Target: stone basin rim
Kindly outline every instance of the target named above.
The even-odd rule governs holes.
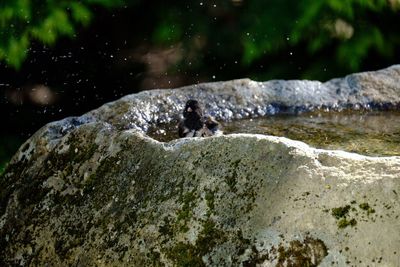
[[[235,133],[219,136],[205,137],[195,137],[174,139],[168,142],[159,141],[151,137],[146,134],[136,130],[125,130],[124,133],[137,135],[145,140],[160,146],[167,150],[174,150],[183,145],[189,145],[193,143],[209,142],[214,139],[234,139],[243,137],[256,140],[267,140],[276,143],[281,143],[290,148],[297,149],[317,156],[323,154],[347,159],[364,160],[389,160],[400,161],[400,156],[370,156],[338,149],[327,149],[317,148],[310,145],[303,141],[295,140],[285,137],[262,134],[240,133]]]
[[[282,100],[287,107],[316,109],[326,106],[331,108],[349,105],[357,105],[361,107],[368,107],[369,103],[376,103],[387,104],[393,107],[400,107],[400,65],[395,65],[376,71],[363,72],[348,75],[342,78],[335,78],[325,82],[304,80],[283,80],[255,81],[245,78],[222,82],[212,82],[185,86],[173,89],[157,89],[144,91],[124,96],[114,101],[107,103],[80,116],[67,118],[46,124],[33,135],[47,132],[47,140],[57,142],[68,133],[90,123],[99,123],[118,132],[132,130],[137,131],[147,138],[159,142],[147,135],[149,126],[164,123],[170,123],[180,115],[187,99],[196,98],[201,102],[208,104],[204,107],[207,112],[217,112],[216,120],[223,121],[235,120],[237,115],[247,118],[269,116],[269,108]],[[281,137],[272,137],[276,140],[290,140],[290,145],[303,143],[299,147],[313,149],[314,153],[338,153],[342,155],[357,155],[362,158],[384,158],[398,159],[400,156],[383,156],[378,155],[368,156],[353,152],[315,148],[304,142]],[[222,138],[238,136],[272,138],[267,135],[241,133],[226,135]],[[196,137],[189,141],[186,139],[169,141],[166,145],[180,144],[186,142],[203,142]],[[25,142],[30,142],[32,137]]]

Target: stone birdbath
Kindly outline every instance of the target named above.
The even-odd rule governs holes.
[[[355,74],[323,83],[316,81],[276,81],[257,82],[247,79],[194,85],[170,90],[152,90],[126,96],[79,117],[72,117],[47,124],[22,145],[0,179],[0,266],[20,265],[39,266],[252,266],[400,266],[400,156],[374,157],[336,150],[316,149],[305,143],[282,137],[256,134],[230,134],[217,137],[176,139],[168,142],[160,142],[148,136],[148,132],[155,127],[174,122],[188,99],[198,99],[209,113],[221,122],[309,110],[374,109],[398,108],[400,101],[400,65],[378,71]]]

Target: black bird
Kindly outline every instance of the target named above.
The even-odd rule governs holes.
[[[219,123],[212,117],[208,115],[204,116],[202,109],[198,101],[194,100],[188,100],[186,104],[184,109],[183,114],[184,119],[179,123],[178,127],[178,131],[179,137],[204,137],[216,135],[220,135],[223,133],[219,129]]]

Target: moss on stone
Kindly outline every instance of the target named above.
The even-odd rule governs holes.
[[[149,259],[151,266],[155,266],[156,267],[160,266],[164,266],[161,262],[161,257],[159,252],[153,250],[148,253],[147,258]]]
[[[209,216],[214,212],[215,204],[215,196],[214,192],[210,191],[207,191],[205,195],[205,198],[207,206],[209,210],[207,212],[207,216]]]
[[[183,266],[187,267],[192,266],[206,266],[202,259],[202,257],[209,253],[219,244],[225,242],[226,238],[226,234],[221,230],[217,228],[215,223],[209,219],[202,223],[203,229],[199,234],[195,243],[195,244],[179,242],[173,247],[166,252],[167,257],[174,262],[175,266]]]
[[[232,192],[236,192],[237,191],[236,184],[237,183],[236,178],[236,172],[235,172],[231,174],[228,174],[228,176],[226,176],[225,181],[226,183],[229,187]]]
[[[33,159],[32,158],[29,162],[24,156],[20,161],[8,164],[7,165],[4,172],[0,176],[0,216],[4,214],[8,202],[11,195],[17,189],[22,185],[27,190],[32,191],[32,187],[30,185],[31,182],[39,181],[44,178],[39,176],[43,171],[41,170],[32,175],[26,175],[25,172],[31,163]]]
[[[346,206],[335,208],[332,209],[332,213],[331,214],[338,220],[337,223],[338,228],[341,229],[348,227],[346,226],[350,226],[354,227],[357,223],[356,219],[353,218],[349,219],[347,218],[347,214],[348,216],[350,210],[354,211],[354,207],[353,209],[350,205],[346,205]],[[356,202],[351,202],[354,203]]]
[[[168,250],[167,257],[169,258],[174,262],[175,266],[186,267],[201,267],[205,266],[204,262],[202,260],[201,256],[195,246],[187,243],[179,242],[169,251]]]
[[[372,213],[375,213],[375,209],[374,209],[371,207],[370,206],[368,203],[361,203],[359,206],[360,209],[367,211],[367,213],[368,215]]]
[[[246,251],[244,250],[251,246],[251,240],[246,238],[244,238],[243,233],[240,229],[237,232],[237,233],[234,240],[237,240],[238,254],[241,255]]]
[[[349,220],[345,219],[347,218],[343,218],[341,219],[337,222],[338,228],[346,228],[348,226],[352,226],[352,227],[356,225],[357,223],[357,222],[354,218]]]
[[[196,242],[196,246],[202,251],[204,255],[212,250],[212,248],[216,246],[216,244],[220,243],[226,239],[224,232],[216,228],[216,226],[215,222],[210,219],[207,219],[203,224],[203,228]]]
[[[159,227],[159,231],[161,235],[165,238],[169,238],[172,237],[173,233],[173,229],[171,225],[170,219],[167,217],[165,217],[163,221],[163,224]]]
[[[241,159],[236,159],[238,160],[234,160],[232,163],[232,165],[234,169],[238,168],[239,165],[241,161]]]
[[[108,157],[101,161],[97,169],[84,181],[83,185],[84,193],[88,193],[90,192],[97,191],[95,187],[103,183],[104,182],[104,178],[113,174],[115,172],[113,172],[116,163],[119,159],[118,155],[113,157]]]
[[[331,213],[336,219],[340,219],[346,216],[348,213],[350,209],[350,205],[346,205],[346,206],[336,208],[332,208],[332,212]]]
[[[281,244],[278,248],[278,261],[276,265],[277,267],[290,266],[294,267],[297,266],[311,267],[318,266],[321,261],[328,255],[328,251],[326,246],[322,240],[308,237],[302,242],[298,240],[294,240],[290,242],[288,248]]]
[[[182,221],[182,220],[186,222],[190,219],[192,212],[193,204],[192,204],[196,197],[194,190],[193,191],[186,193],[182,198],[181,196],[180,200],[182,203],[182,207],[180,211],[178,213],[177,219],[178,221]]]
[[[229,187],[232,192],[237,192],[237,186],[236,188],[237,183],[238,173],[238,167],[241,161],[241,159],[237,159],[237,160],[232,161],[230,165],[231,165],[230,171],[226,177],[225,176],[225,181],[226,183]]]
[[[12,192],[13,192],[13,188],[12,188],[9,186],[5,186],[0,189],[0,216],[3,215],[6,209],[7,204],[9,200],[9,198]],[[3,177],[0,177],[0,179],[3,179]]]

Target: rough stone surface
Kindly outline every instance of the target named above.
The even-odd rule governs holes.
[[[166,143],[158,142],[146,136],[145,132],[151,125],[172,121],[188,98],[196,98],[205,104],[208,111],[221,119],[228,119],[318,108],[398,107],[400,101],[400,65],[376,72],[356,74],[324,83],[305,81],[273,81],[261,83],[248,80],[204,84],[172,90],[155,90],[128,96],[79,117],[66,119],[46,125],[22,146],[0,179],[0,266],[16,265],[85,266],[349,266],[400,266],[400,157],[368,157],[345,152],[314,149],[303,143],[283,138],[259,135],[239,134],[218,137],[182,139]]]
[[[177,90],[152,90],[126,96],[116,101],[105,105],[88,114],[98,120],[107,122],[119,129],[138,129],[146,131],[152,124],[166,123],[176,119],[176,115],[181,113],[185,103],[189,98],[198,99],[205,107],[208,112],[219,120],[225,120],[238,119],[253,116],[261,116],[285,112],[293,113],[321,108],[327,109],[340,110],[344,108],[397,108],[400,103],[400,65],[396,65],[389,68],[374,72],[368,72],[353,74],[340,79],[334,79],[324,83],[317,81],[297,80],[289,81],[275,80],[264,82],[258,82],[247,79],[201,84],[184,87]]]

